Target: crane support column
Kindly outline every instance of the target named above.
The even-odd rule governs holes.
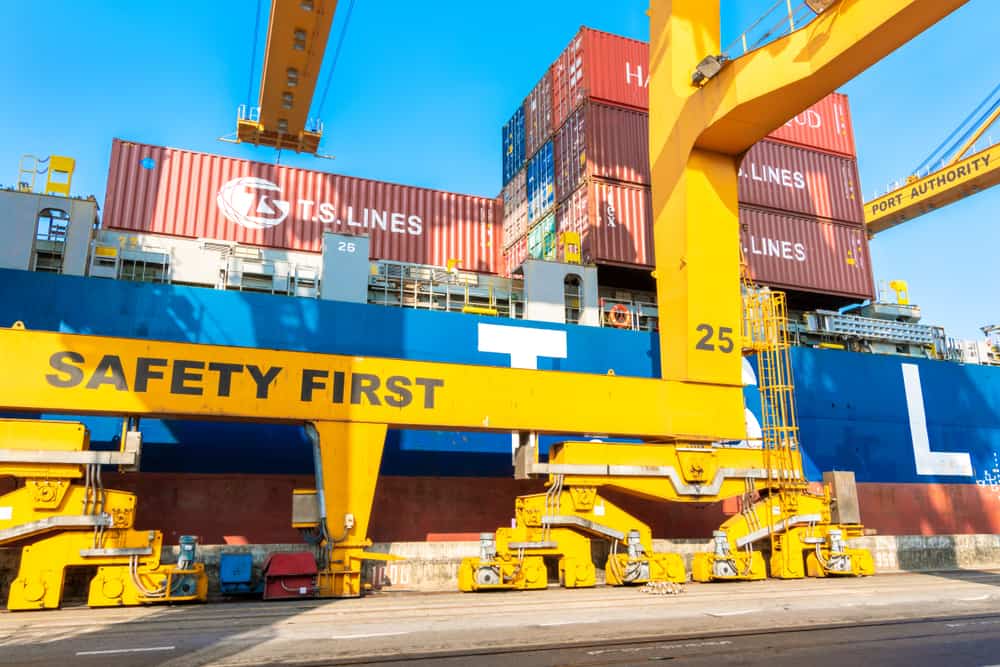
[[[318,539],[321,555],[321,565],[317,580],[317,592],[320,597],[354,597],[362,595],[361,568],[362,560],[384,560],[392,558],[382,554],[366,553],[365,549],[371,545],[368,533],[372,505],[387,429],[386,424],[319,421],[310,423],[309,430],[314,444],[317,488],[313,490],[295,490],[292,526],[312,533]]]

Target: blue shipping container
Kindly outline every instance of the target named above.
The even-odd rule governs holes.
[[[527,176],[528,216],[529,223],[541,219],[556,203],[553,141],[550,140],[544,144],[528,163]]]
[[[525,117],[523,107],[521,105],[507,123],[503,126],[502,135],[502,148],[503,152],[502,165],[502,181],[505,186],[518,172],[525,163]]]

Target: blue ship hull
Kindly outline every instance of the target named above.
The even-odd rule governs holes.
[[[538,357],[539,369],[648,377],[659,375],[658,339],[654,334],[510,320],[245,293],[0,270],[0,323],[7,325],[18,319],[33,329],[197,343],[388,357],[480,365],[510,366],[510,356],[478,351],[479,324],[559,330],[566,336],[567,356],[563,359]],[[874,512],[916,512],[926,515],[940,493],[949,505],[920,532],[939,532],[939,526],[964,521],[969,530],[1000,529],[1000,501],[995,498],[1000,447],[1000,368],[802,347],[793,349],[795,394],[808,477],[818,480],[824,470],[853,470]],[[305,475],[311,473],[311,455],[302,429],[292,426],[145,420],[143,471],[162,474]],[[450,478],[511,477],[509,434],[391,431],[382,468],[383,476]],[[120,425],[114,418],[82,418],[91,430],[94,447],[116,448]],[[758,394],[752,385],[746,391],[748,410],[759,414]],[[543,448],[557,438],[545,438]],[[917,502],[918,508],[899,505]]]

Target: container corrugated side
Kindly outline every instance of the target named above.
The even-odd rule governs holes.
[[[502,129],[502,181],[504,185],[519,171],[526,161],[525,142],[525,119],[523,105],[518,107],[512,116],[504,125]]]
[[[371,258],[444,266],[449,259],[459,259],[464,270],[494,273],[499,270],[502,207],[498,198],[479,197],[249,161],[228,157],[117,140],[113,142],[103,222],[105,228],[184,237],[217,239],[253,245],[321,253],[324,231],[370,236]]]
[[[851,157],[857,156],[848,100],[846,94],[832,93],[805,111],[799,114],[771,133],[768,137],[797,145],[816,148],[829,152]]]
[[[563,201],[557,210],[557,227],[559,232],[575,232],[580,235],[582,258],[585,263],[611,264],[633,267],[651,266],[655,264],[652,229],[652,209],[650,188],[606,182],[592,179]]]
[[[648,113],[589,101],[569,117],[555,137],[556,173],[557,192],[561,198],[573,192],[588,178],[644,185],[650,184],[648,136]]]
[[[502,227],[503,239],[502,246],[505,250],[512,243],[527,233],[527,224],[528,206],[526,186],[526,169],[521,169],[503,189],[501,196],[503,201],[503,222]]]
[[[742,249],[754,281],[768,286],[864,299],[872,298],[874,290],[871,261],[866,231],[860,227],[749,206],[740,206],[739,213]]]
[[[753,205],[857,224],[863,224],[863,212],[856,160],[772,141],[762,141],[754,145],[746,155],[739,170],[739,201]]]
[[[528,256],[533,259],[556,260],[556,218],[554,210],[531,227],[528,233]]]
[[[547,141],[528,162],[527,173],[528,221],[529,225],[545,216],[556,203],[556,196],[553,141]]]
[[[528,250],[528,239],[526,234],[515,241],[504,250],[503,254],[502,265],[503,271],[502,275],[507,276],[512,276],[521,266],[527,258]]]
[[[553,109],[553,127],[558,128],[586,98],[639,109],[648,109],[648,44],[643,42],[583,27],[556,60],[552,67]]]
[[[525,114],[525,143],[526,155],[533,155],[550,137],[553,131],[552,116],[552,88],[551,71],[547,70],[538,83],[525,100],[523,106]]]

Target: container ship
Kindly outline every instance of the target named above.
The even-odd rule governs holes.
[[[659,371],[648,145],[648,47],[642,43],[583,27],[501,129],[502,190],[497,197],[457,194],[114,139],[103,211],[95,200],[36,193],[27,185],[0,192],[8,240],[0,254],[0,303],[5,327],[19,320],[32,329],[159,340],[658,378]],[[865,526],[882,534],[1000,533],[1000,353],[989,340],[957,344],[940,327],[922,324],[919,308],[876,289],[864,221],[848,99],[835,93],[782,126],[748,153],[740,171],[741,242],[747,270],[755,282],[789,293],[796,402],[808,477],[817,481],[826,469],[855,472]],[[300,539],[289,525],[292,488],[312,484],[312,451],[302,428],[286,425],[144,420],[141,474],[106,476],[105,483],[141,494],[139,527],[147,516],[171,538],[194,531],[206,542],[284,543]],[[403,430],[389,432],[369,535],[382,542],[465,538],[508,522],[512,497],[538,488],[538,483],[512,480],[512,435]],[[615,498],[650,524],[657,537],[704,537],[737,507],[735,502],[676,506]],[[743,364],[749,438],[759,437],[760,403],[753,364]],[[119,420],[82,416],[96,448],[118,448]],[[543,457],[556,435],[541,440]]]

